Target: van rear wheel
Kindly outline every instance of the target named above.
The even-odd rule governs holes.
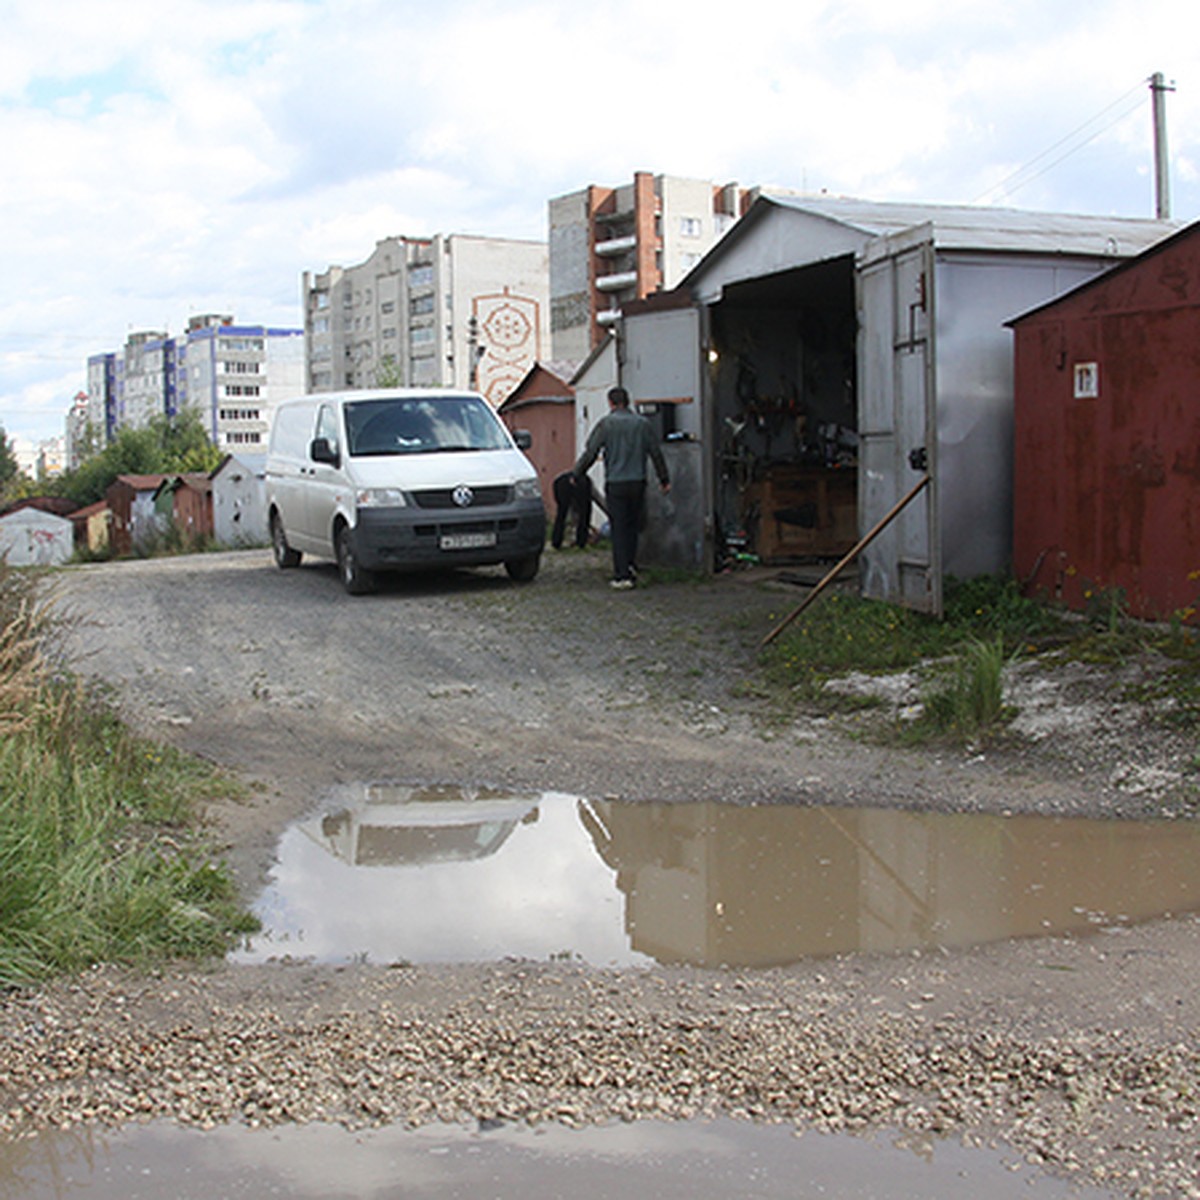
[[[345,590],[352,595],[360,595],[370,593],[375,588],[375,577],[373,572],[363,567],[359,561],[354,544],[354,532],[347,526],[341,526],[338,531],[336,542],[337,561],[340,577]]]
[[[271,540],[274,558],[277,566],[282,569],[287,569],[299,566],[301,559],[301,552],[294,550],[289,545],[278,513],[272,513],[270,525]]]

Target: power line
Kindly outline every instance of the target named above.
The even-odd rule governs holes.
[[[1143,79],[1111,103],[1012,173],[993,185],[972,202],[978,204],[990,195],[1003,189],[1010,193],[1026,185],[1050,170],[1108,130],[1125,119],[1142,104],[1141,98],[1121,111],[1118,115],[1077,144],[1072,146],[1062,154],[1025,179],[1011,187],[1009,185],[1030,170],[1040,162],[1076,137],[1119,105],[1126,104],[1135,93],[1140,93],[1148,81]]]

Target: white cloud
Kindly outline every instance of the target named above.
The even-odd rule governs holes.
[[[193,311],[230,311],[241,320],[298,325],[301,272],[359,260],[388,235],[462,232],[544,237],[546,200],[590,182],[618,184],[640,170],[894,198],[972,202],[1128,93],[1129,113],[1057,162],[1054,154],[994,195],[1020,206],[1150,215],[1150,119],[1144,79],[1157,69],[1179,82],[1168,102],[1175,210],[1182,217],[1200,216],[1200,72],[1175,0],[1006,3],[869,0],[609,0],[602,6],[538,0],[214,0],[201,7],[179,0],[12,0],[0,48],[0,141],[8,151],[0,183],[0,217],[6,236],[6,297],[0,301],[0,422],[42,436],[57,432],[90,353],[119,347],[130,327],[180,327]],[[78,372],[12,354],[66,329],[78,340]],[[35,420],[49,389],[61,389],[58,418]]]

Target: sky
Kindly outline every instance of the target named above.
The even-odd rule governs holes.
[[[246,324],[301,327],[301,274],[363,261],[382,237],[459,233],[544,240],[548,199],[592,184],[622,185],[640,171],[867,198],[1152,217],[1155,206],[1150,76],[1165,76],[1172,217],[1200,219],[1200,44],[1192,0],[509,0],[0,0],[0,425],[17,444],[58,436],[91,354],[120,350],[130,332],[152,328],[180,334],[193,313],[227,313]]]

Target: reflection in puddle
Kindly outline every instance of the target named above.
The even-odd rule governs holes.
[[[598,964],[688,963],[709,966],[763,966],[852,951],[967,945],[1012,937],[1064,932],[1200,909],[1200,825],[1182,822],[1121,822],[1023,816],[942,815],[885,810],[637,803],[369,783],[335,798],[325,812],[286,831],[270,885],[256,906],[265,931],[234,957],[245,962],[286,953],[322,961],[435,962],[574,957]]]
[[[0,1145],[0,1195],[43,1200],[85,1194],[92,1200],[210,1200],[214,1196],[254,1200],[267,1195],[334,1200],[339,1197],[447,1200],[483,1196],[545,1200],[570,1195],[599,1200],[682,1198],[702,1200],[740,1196],[794,1200],[829,1196],[857,1200],[885,1195],[892,1200],[1005,1200],[1017,1194],[1035,1200],[1101,1200],[1109,1193],[1039,1175],[1011,1151],[964,1148],[948,1141],[904,1146],[892,1139],[809,1134],[797,1140],[789,1128],[720,1120],[670,1124],[649,1121],[575,1131],[560,1126],[506,1127],[484,1133],[445,1126],[352,1132],[330,1125],[288,1126],[273,1130],[228,1127],[202,1132],[161,1123],[110,1133],[47,1133],[29,1141]]]

